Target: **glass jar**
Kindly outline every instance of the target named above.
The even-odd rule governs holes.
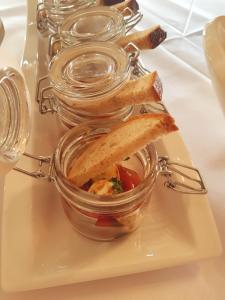
[[[54,176],[56,186],[62,198],[62,204],[66,214],[74,228],[83,235],[89,238],[97,240],[111,240],[133,231],[140,225],[145,210],[149,202],[154,184],[156,179],[157,171],[156,163],[157,159],[156,153],[154,147],[149,145],[142,150],[135,154],[127,161],[121,163],[136,171],[142,179],[141,184],[130,191],[115,195],[105,196],[99,196],[85,191],[73,185],[67,178],[68,171],[72,161],[76,156],[77,158],[89,144],[104,134],[110,131],[110,126],[107,127],[104,122],[100,124],[93,121],[81,125],[73,129],[66,133],[59,143],[54,156]]]
[[[54,33],[58,32],[59,29],[65,18],[77,11],[77,10],[89,7],[93,5],[95,5],[95,0],[42,0],[38,2],[37,11],[37,27],[40,32],[45,33]]]
[[[66,18],[62,24],[60,28],[59,33],[55,34],[50,37],[49,48],[49,56],[52,57],[62,48],[66,48],[66,47],[79,44],[85,42],[95,41],[106,42],[108,41],[115,42],[125,35],[127,33],[142,19],[142,15],[139,11],[133,12],[131,9],[127,8],[122,12],[110,7],[104,6],[96,6],[86,9],[80,10]]]
[[[128,53],[123,48],[111,43],[92,42],[64,49],[53,58],[50,64],[49,71],[49,76],[43,78],[39,81],[38,90],[40,91],[39,96],[40,112],[45,113],[51,111],[56,112],[59,119],[68,129],[84,121],[90,120],[94,118],[108,120],[124,120],[128,118],[132,112],[133,108],[129,106],[124,108],[117,109],[107,108],[103,101],[106,97],[110,97],[118,93],[129,80],[130,80],[133,68],[132,63],[132,53]],[[50,80],[50,86],[41,90],[41,85],[46,80]]]

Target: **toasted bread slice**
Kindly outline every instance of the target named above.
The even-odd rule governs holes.
[[[123,47],[127,45],[131,42],[135,44],[138,48],[142,50],[147,49],[153,49],[155,48],[165,40],[167,36],[167,33],[158,25],[153,27],[152,27],[143,31],[137,32],[134,33],[121,38],[117,43],[118,44]]]
[[[72,163],[68,176],[69,180],[78,186],[82,186],[84,183],[98,175],[104,170],[114,163],[122,161],[126,157],[131,155],[139,150],[149,143],[161,136],[170,132],[177,130],[177,128],[172,117],[167,114],[147,114],[136,116],[125,122],[121,122],[120,124],[113,128],[111,132],[101,137],[94,142],[76,159]]]
[[[113,111],[127,106],[141,104],[145,104],[153,102],[159,102],[162,98],[162,92],[163,90],[161,80],[160,80],[156,71],[145,75],[137,79],[128,81],[120,91],[113,95],[109,97],[102,97],[101,99],[90,101],[74,101],[70,98],[65,95],[62,99],[61,93],[54,91],[55,95],[63,101],[76,109],[80,109],[86,111],[94,113],[100,109],[102,113]]]
[[[126,102],[128,105],[135,104],[143,104],[151,102],[157,102],[161,100],[162,98],[162,94],[163,90],[161,81],[156,71],[149,73],[139,78],[134,80],[130,80],[126,85],[120,92],[119,94],[114,97],[114,101],[123,101],[123,107]]]

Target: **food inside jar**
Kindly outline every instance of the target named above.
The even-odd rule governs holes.
[[[131,190],[140,184],[143,176],[143,171],[140,163],[135,156],[127,157],[124,161],[119,164],[113,164],[102,173],[85,183],[81,188],[86,191],[90,192],[90,193],[102,196],[107,195],[113,195],[122,193]],[[131,230],[136,222],[136,220],[139,216],[139,206],[135,206],[129,211],[125,213],[105,214],[84,211],[79,209],[79,212],[91,218],[96,219],[95,225],[105,227],[126,227],[127,230]]]
[[[114,164],[109,167],[106,171],[94,178],[85,183],[81,188],[91,193],[99,195],[111,195],[120,193],[128,191],[134,188],[140,184],[141,180],[140,176],[138,174],[135,170],[126,167],[121,164]]]

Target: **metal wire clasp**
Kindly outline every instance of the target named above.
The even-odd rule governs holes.
[[[54,97],[52,93],[52,88],[49,84],[48,80],[48,76],[46,76],[39,79],[37,84],[36,99],[36,100],[39,104],[39,110],[41,114],[50,113],[48,112],[54,113],[58,111],[58,108]]]
[[[166,181],[164,183],[165,186],[177,192],[187,194],[206,194],[207,191],[200,173],[196,168],[192,167],[179,163],[170,161],[168,157],[162,156],[158,158],[159,172],[162,176],[166,177]]]
[[[51,60],[62,48],[62,44],[61,37],[59,33],[55,33],[49,36],[48,53],[48,54]]]
[[[37,4],[37,10],[36,15],[37,27],[40,33],[44,34],[45,33],[53,32],[57,32],[59,27],[59,25],[52,20],[49,16],[49,14],[43,2],[41,2]]]
[[[138,24],[143,17],[143,14],[139,11],[134,12],[131,8],[127,7],[122,11],[122,13],[124,16],[125,26],[126,30],[126,34]]]
[[[38,165],[37,170],[33,171],[29,171],[22,168],[16,167],[15,167],[12,169],[21,173],[32,177],[38,179],[45,179],[49,181],[54,181],[53,170],[53,156],[43,157],[45,156],[35,156],[28,153],[24,153],[23,155],[24,157],[32,159],[38,162]],[[47,171],[45,171],[43,170],[44,166],[47,167]]]
[[[133,68],[132,74],[137,77],[140,77],[146,74],[148,74],[151,72],[146,68],[144,67],[140,59],[140,50],[133,42],[129,42],[124,48],[124,50],[128,53],[129,53],[131,61],[131,64]]]
[[[39,31],[39,32],[43,33],[47,31],[48,30],[47,17],[47,12],[43,4],[44,3],[39,3],[37,4],[36,19],[37,23],[37,27]]]

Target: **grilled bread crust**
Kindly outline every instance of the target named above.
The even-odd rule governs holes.
[[[166,39],[167,35],[167,34],[159,25],[152,27],[143,31],[136,32],[127,36],[123,37],[117,41],[117,45],[118,44],[123,47],[127,45],[131,42],[135,44],[138,48],[142,50],[147,49],[153,49],[157,47],[159,45]],[[129,51],[129,46],[128,49]]]

